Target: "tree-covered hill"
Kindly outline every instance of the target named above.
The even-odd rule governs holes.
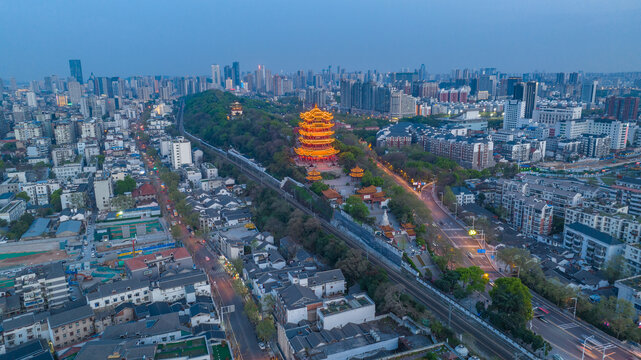
[[[304,169],[297,168],[291,159],[291,150],[295,140],[292,127],[298,122],[297,114],[303,109],[296,100],[285,98],[277,103],[271,101],[237,97],[232,94],[216,90],[212,90],[186,97],[184,119],[185,129],[215,146],[225,149],[231,147],[256,161],[267,168],[269,172],[278,177],[289,176],[298,180],[303,180],[305,173]],[[229,117],[231,105],[234,101],[238,101],[243,107],[243,115],[233,118]]]

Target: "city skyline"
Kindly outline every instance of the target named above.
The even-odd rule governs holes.
[[[189,7],[167,4],[158,7],[155,2],[138,2],[135,7],[120,1],[109,5],[75,4],[71,6],[45,3],[29,8],[4,2],[0,7],[0,41],[6,50],[0,60],[0,77],[27,81],[53,74],[68,76],[68,59],[82,59],[85,78],[92,72],[98,75],[184,75],[207,74],[210,64],[229,64],[239,60],[242,69],[253,69],[263,63],[275,73],[340,66],[350,71],[374,69],[384,72],[418,68],[424,62],[429,73],[445,73],[455,68],[497,67],[506,73],[574,71],[597,72],[627,72],[641,70],[641,49],[630,45],[635,35],[641,32],[641,24],[633,18],[641,9],[641,4],[633,1],[595,2],[538,3],[534,5],[505,2],[491,6],[471,3],[460,5],[406,2],[399,6],[356,2],[345,4],[330,1],[323,3],[326,10],[316,18],[310,18],[310,11],[316,11],[320,5],[283,2],[276,5],[254,4],[200,4]],[[180,27],[169,26],[173,23],[185,24]]]

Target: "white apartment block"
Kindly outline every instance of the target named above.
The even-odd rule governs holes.
[[[171,161],[173,169],[177,169],[184,165],[192,165],[192,158],[191,145],[190,141],[182,137],[178,137],[172,141],[171,146]]]
[[[588,133],[600,135],[609,135],[611,139],[611,149],[616,150],[625,149],[627,145],[628,135],[630,128],[630,123],[616,120],[606,119],[588,119]]]
[[[634,244],[641,243],[641,223],[633,216],[626,214],[608,214],[588,208],[567,208],[565,211],[565,221],[568,223],[580,223],[610,235],[626,243]]]
[[[564,108],[550,107],[539,107],[533,111],[533,122],[537,122],[541,124],[547,125],[551,127],[555,126],[557,123],[570,120],[577,120],[581,118],[582,110],[583,109],[579,106],[575,107],[568,107]]]
[[[50,180],[48,181],[42,181],[34,183],[30,183],[20,184],[20,191],[25,191],[30,198],[30,203],[37,205],[45,205],[49,204],[49,198],[52,193],[60,188],[60,183]]]
[[[625,245],[624,252],[624,257],[626,268],[630,274],[636,275],[641,274],[641,244],[637,243],[629,243]]]
[[[84,139],[92,139],[99,138],[100,136],[100,129],[98,124],[96,120],[92,118],[92,120],[83,121],[80,126],[81,138]]]
[[[584,120],[568,120],[564,121],[556,122],[555,129],[555,135],[560,138],[567,139],[575,139],[588,132],[589,126],[588,121]]]
[[[5,348],[11,348],[39,338],[48,339],[48,328],[46,320],[47,313],[42,312],[36,314],[32,313],[28,313],[4,320],[2,323],[4,342]]]
[[[624,253],[624,244],[610,235],[580,223],[572,223],[570,224],[566,222],[564,230],[564,234],[563,241],[564,247],[571,250],[581,258],[596,268],[603,268],[607,262],[617,255]]]
[[[553,206],[548,205],[545,201],[526,196],[519,192],[504,191],[502,195],[501,204],[507,211],[508,223],[516,228],[523,233],[530,236],[546,236],[550,234],[552,228],[553,210]]]
[[[130,280],[123,280],[108,284],[104,284],[95,291],[86,295],[87,303],[93,310],[114,307],[125,302],[131,302],[136,305],[150,302],[151,298],[150,293],[150,285],[148,281]]]
[[[28,141],[37,138],[43,138],[43,130],[40,122],[22,122],[16,124],[14,128],[14,132],[16,140],[21,141]]]
[[[57,144],[69,144],[73,142],[74,133],[73,128],[73,124],[69,122],[65,121],[59,123],[54,126],[54,136]]]
[[[7,223],[18,220],[26,211],[26,202],[22,200],[13,200],[0,208],[0,219],[7,221]]]
[[[161,301],[166,302],[174,302],[182,299],[186,299],[187,303],[192,303],[196,301],[196,296],[211,296],[211,289],[206,275],[201,271],[190,271],[192,272],[183,273],[163,278],[153,284],[153,288],[151,291],[151,302],[157,302]]]
[[[504,116],[503,129],[506,130],[515,129],[519,127],[520,119],[524,118],[525,114],[525,103],[519,100],[508,100],[504,106]]]
[[[209,163],[203,163],[201,166],[202,171],[205,179],[214,179],[218,177],[218,170],[213,164]]]
[[[109,176],[100,176],[97,174],[94,180],[94,188],[95,200],[97,208],[101,211],[108,210],[110,205],[110,200],[113,195],[113,189],[111,180]]]

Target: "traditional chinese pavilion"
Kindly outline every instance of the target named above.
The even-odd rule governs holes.
[[[312,162],[325,162],[334,160],[339,151],[333,147],[334,139],[333,137],[334,133],[333,129],[334,125],[332,114],[321,110],[316,106],[311,111],[300,113],[301,122],[299,122],[299,127],[298,131],[300,135],[298,139],[300,146],[294,149],[300,160]]]
[[[313,169],[309,171],[306,177],[307,180],[312,181],[316,181],[321,180],[322,177],[320,172],[314,169]]]
[[[353,168],[352,168],[349,174],[350,177],[355,180],[358,179],[362,178],[364,174],[364,170],[362,169],[358,166],[357,166]]]

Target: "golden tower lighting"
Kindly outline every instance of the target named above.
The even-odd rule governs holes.
[[[318,181],[322,179],[321,173],[316,170],[312,170],[310,171],[309,171],[306,177],[307,180],[312,181]]]
[[[300,113],[301,122],[299,122],[299,136],[298,141],[300,145],[294,149],[300,160],[314,162],[324,162],[334,160],[339,151],[333,147],[334,139],[333,137],[334,133],[333,129],[334,125],[332,114],[321,110],[316,106],[311,111]]]
[[[362,178],[364,174],[364,170],[362,169],[358,166],[356,166],[350,170],[349,176],[353,178],[353,179],[357,179]]]

